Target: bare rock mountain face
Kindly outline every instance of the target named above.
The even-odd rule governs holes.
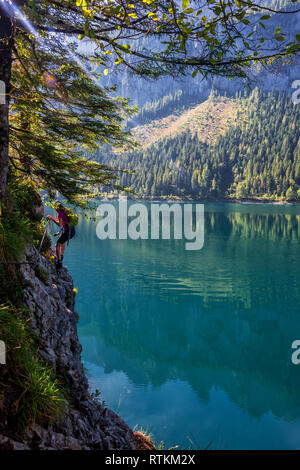
[[[20,442],[4,435],[0,436],[0,448],[15,449],[22,449],[85,450],[136,449],[134,433],[124,421],[110,409],[102,407],[98,402],[91,397],[88,388],[88,383],[81,361],[81,347],[77,334],[77,328],[78,316],[74,309],[75,297],[73,282],[68,272],[64,267],[58,272],[54,264],[39,254],[35,248],[29,247],[26,256],[27,260],[35,264],[24,264],[20,269],[23,280],[25,301],[31,312],[31,325],[37,340],[37,354],[54,369],[55,374],[63,380],[68,396],[68,407],[66,413],[60,422],[53,422],[44,427],[35,424],[26,429],[24,439]]]

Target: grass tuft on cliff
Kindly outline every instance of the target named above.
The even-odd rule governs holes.
[[[16,418],[17,426],[20,431],[29,425],[34,423],[43,424],[52,419],[57,419],[63,416],[67,401],[64,391],[50,367],[46,365],[35,355],[33,350],[34,342],[34,337],[28,325],[30,312],[24,309],[18,309],[8,306],[0,305],[0,339],[5,342],[6,348],[7,364],[0,367],[5,369],[8,380],[5,382],[13,383],[16,393]],[[0,386],[3,390],[5,396],[5,390],[9,384],[0,381]]]
[[[23,391],[20,397],[21,404],[19,408],[21,421],[25,424],[38,422],[40,424],[47,422],[52,418],[58,419],[63,417],[67,402],[63,392],[57,379],[55,379],[52,369],[44,364],[36,357],[29,352],[22,357],[21,363],[22,371],[19,375],[17,382],[20,387]]]

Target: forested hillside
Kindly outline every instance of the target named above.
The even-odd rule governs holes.
[[[234,99],[225,99],[230,102],[234,117],[224,128],[224,116],[220,113],[214,113],[224,101],[224,97],[213,95],[202,105],[212,112],[197,116],[197,127],[193,119],[186,127],[175,129],[172,135],[163,138],[150,145],[145,145],[137,151],[121,154],[106,151],[105,156],[97,155],[100,161],[107,164],[136,171],[134,175],[126,174],[121,175],[121,184],[134,190],[139,197],[175,197],[201,199],[245,198],[279,200],[300,200],[300,133],[299,129],[300,107],[293,105],[290,95],[277,92],[264,93],[256,89],[247,97],[239,91]],[[214,131],[215,139],[205,139],[206,132],[210,137]]]
[[[177,110],[180,109],[180,102],[178,108],[170,114],[161,118],[156,118],[144,125],[139,125],[134,128],[134,135],[136,140],[144,147],[160,140],[165,137],[170,137],[189,131],[193,134],[197,135],[199,141],[211,144],[215,143],[219,135],[223,134],[231,126],[235,123],[238,115],[240,120],[244,118],[247,105],[245,100],[241,101],[233,98],[229,98],[225,96],[217,96],[213,90],[208,99],[199,104],[189,107],[189,98],[186,102],[184,94],[181,104],[181,112]],[[158,107],[157,116],[160,116],[164,110]],[[164,103],[166,96],[162,99],[155,103]]]

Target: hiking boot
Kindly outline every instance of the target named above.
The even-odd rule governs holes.
[[[61,269],[62,267],[62,261],[61,260],[57,260],[56,265],[57,269]]]

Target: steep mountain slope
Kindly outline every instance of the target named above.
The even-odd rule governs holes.
[[[210,144],[214,144],[217,138],[224,133],[230,126],[234,125],[238,111],[240,116],[246,117],[245,111],[241,105],[235,99],[222,96],[211,97],[211,98],[200,104],[184,112],[180,115],[172,114],[165,118],[154,120],[146,125],[137,126],[132,130],[138,142],[144,147],[154,143],[166,137],[173,137],[187,131],[197,135],[199,142],[204,142]]]
[[[199,73],[194,79],[190,75],[178,77],[165,76],[157,80],[147,80],[144,78],[132,75],[128,70],[112,65],[109,70],[109,74],[101,80],[101,84],[110,86],[116,84],[118,92],[121,96],[130,98],[132,102],[142,106],[147,102],[158,100],[170,93],[174,93],[178,90],[184,90],[191,95],[204,95],[214,89],[224,94],[225,92],[229,95],[234,95],[237,90],[242,90],[245,86],[245,81],[238,79],[234,79],[230,80],[223,77],[214,76],[210,76],[204,79]],[[291,91],[291,85],[293,81],[299,79],[299,55],[298,58],[291,58],[281,62],[275,62],[271,65],[260,67],[254,66],[250,77],[254,81],[254,86],[258,86],[265,91],[277,90],[286,91]],[[284,27],[282,31],[286,38],[287,42],[294,40],[295,34],[299,32],[300,28],[300,12],[295,14],[284,16]],[[264,45],[268,54],[269,41],[274,40],[274,31],[280,26],[282,26],[282,15],[276,13],[271,19],[266,22],[265,36],[266,40]],[[137,43],[133,44],[135,48],[146,49],[159,46],[152,39],[145,38]],[[278,0],[269,3],[277,9],[283,9],[288,5],[295,10],[298,8],[293,6],[290,1],[287,2]],[[252,31],[252,26],[248,25],[249,33]]]

